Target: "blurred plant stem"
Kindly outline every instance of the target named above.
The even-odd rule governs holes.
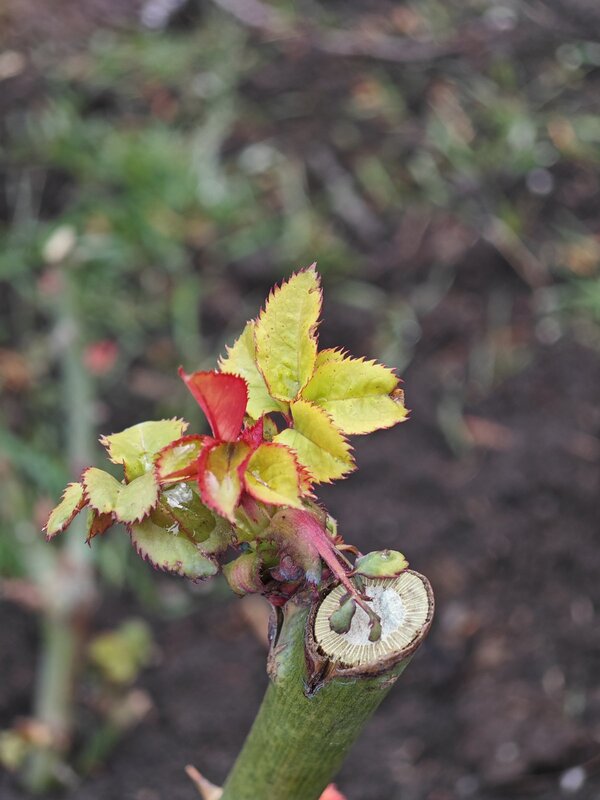
[[[51,559],[35,559],[36,570],[32,576],[39,585],[43,597],[41,646],[33,711],[34,717],[50,732],[52,744],[33,753],[26,767],[25,782],[32,791],[40,792],[61,778],[62,756],[69,742],[72,727],[74,686],[77,656],[81,648],[81,639],[94,597],[94,582],[91,551],[85,543],[85,518],[80,518],[70,527],[64,548]],[[66,265],[62,271],[63,286],[54,308],[56,333],[61,344],[60,359],[67,434],[66,446],[71,474],[77,474],[93,460],[93,384],[82,360],[82,325],[79,316],[78,290],[74,268]]]

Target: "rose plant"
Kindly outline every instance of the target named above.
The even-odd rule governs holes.
[[[249,321],[241,335],[219,361],[218,370],[187,373],[180,367],[180,376],[203,411],[210,428],[210,434],[187,433],[188,424],[179,418],[144,422],[101,439],[111,462],[123,470],[121,480],[95,466],[85,469],[79,481],[69,484],[45,526],[48,540],[63,532],[75,517],[87,508],[88,543],[119,522],[125,527],[138,554],[157,568],[198,582],[222,572],[235,594],[260,593],[274,608],[269,669],[280,708],[269,710],[269,692],[245,747],[224,788],[223,797],[241,800],[246,797],[311,800],[319,796],[367,717],[400,672],[429,626],[432,602],[427,580],[409,570],[402,553],[387,550],[363,555],[340,536],[335,521],[317,501],[315,486],[345,477],[357,468],[348,437],[394,426],[407,418],[403,392],[394,371],[374,361],[352,357],[340,349],[317,349],[322,299],[320,280],[314,264],[273,289],[259,317]],[[344,688],[318,709],[323,697],[337,685],[355,686],[357,713],[345,720],[348,731],[318,769],[303,760],[297,741],[293,769],[285,740],[292,726],[302,731],[314,724],[315,708],[321,717],[336,713],[347,700]],[[288,764],[284,774],[254,751],[268,730],[269,750],[282,750],[277,765]],[[396,620],[389,618],[394,603],[402,605]],[[294,707],[284,713],[288,700]]]

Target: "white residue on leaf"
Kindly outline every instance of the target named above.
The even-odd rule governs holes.
[[[183,482],[178,484],[167,490],[164,494],[168,504],[173,508],[183,508],[193,500],[193,493],[191,487],[187,484]]]

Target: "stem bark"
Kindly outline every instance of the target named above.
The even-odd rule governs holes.
[[[366,722],[388,693],[428,631],[433,613],[433,598],[428,582],[423,579],[429,607],[426,621],[409,645],[377,662],[351,667],[334,663],[320,651],[314,632],[314,621],[319,603],[308,609],[288,604],[282,629],[272,648],[269,663],[271,681],[260,709],[242,750],[223,788],[222,800],[317,800],[335,775]]]

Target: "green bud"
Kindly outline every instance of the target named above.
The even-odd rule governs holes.
[[[355,574],[364,576],[370,578],[390,578],[399,576],[408,566],[408,562],[401,552],[393,550],[386,549],[379,551],[374,551],[363,556],[357,559],[354,570]]]
[[[356,611],[356,606],[353,599],[349,598],[343,602],[335,612],[330,616],[330,626],[332,630],[339,634],[347,633],[350,629],[353,617]]]

